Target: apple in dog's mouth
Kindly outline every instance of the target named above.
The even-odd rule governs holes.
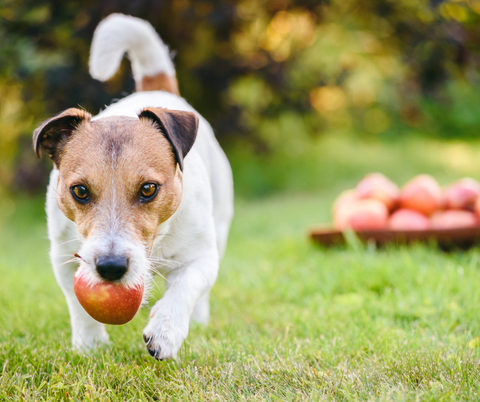
[[[144,286],[142,282],[133,287],[124,286],[123,284],[111,282],[90,283],[87,279],[84,269],[80,266],[75,273],[73,286],[75,294],[78,300],[87,313],[94,319],[99,322],[111,325],[122,325],[127,323],[133,319],[140,307],[143,298]]]

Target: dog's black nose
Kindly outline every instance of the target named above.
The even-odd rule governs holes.
[[[128,260],[125,256],[107,255],[102,255],[97,258],[96,263],[96,267],[97,271],[101,277],[109,281],[117,280],[123,277],[126,272],[128,268]]]

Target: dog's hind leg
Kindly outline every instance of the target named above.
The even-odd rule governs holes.
[[[224,203],[218,206],[218,208],[214,210],[214,222],[216,238],[216,244],[220,260],[223,255],[226,247],[230,225],[233,214],[233,191],[225,191],[224,198]],[[205,325],[208,324],[210,311],[209,300],[209,292],[207,292],[197,303],[194,308],[191,318],[194,322]]]
[[[225,251],[227,243],[230,226],[233,215],[233,194],[232,175],[230,167],[226,158],[222,152],[217,157],[217,163],[224,166],[221,172],[216,172],[212,190],[213,194],[213,214],[215,233],[216,245],[219,258],[221,259]],[[210,311],[209,300],[209,291],[196,304],[191,317],[192,321],[205,325],[208,324]]]
[[[224,153],[221,150],[216,157],[216,164],[222,167],[211,174],[215,174],[212,180],[213,217],[214,221],[216,241],[219,257],[222,258],[226,248],[231,222],[234,212],[234,205],[233,180],[231,168]]]
[[[233,214],[232,202],[224,207],[223,211],[223,215],[218,214],[214,216],[215,220],[216,242],[219,256],[221,257],[225,251],[230,225],[231,218]],[[204,325],[208,324],[210,311],[209,291],[196,304],[191,317],[192,321]]]

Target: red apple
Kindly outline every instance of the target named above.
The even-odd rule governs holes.
[[[477,198],[474,204],[474,211],[477,218],[477,220],[479,220],[480,222],[480,197],[477,197]]]
[[[402,208],[412,209],[422,213],[425,215],[429,216],[442,206],[442,192],[437,182],[432,176],[425,174],[415,177],[404,186],[400,193],[399,205]]]
[[[384,203],[374,199],[362,199],[346,205],[339,209],[337,213],[341,216],[341,220],[335,221],[335,227],[340,230],[348,229],[357,230],[373,230],[382,229],[386,227],[388,216],[388,210]]]
[[[358,198],[362,199],[366,198],[371,199],[376,199],[384,203],[390,211],[396,206],[400,192],[398,186],[381,173],[371,173],[364,177],[359,183],[356,188],[356,193]]]
[[[469,178],[463,178],[454,183],[450,186],[444,191],[444,201],[446,209],[462,209],[473,210],[476,199],[480,196],[480,184],[476,180]]]
[[[476,225],[476,221],[475,214],[471,212],[462,210],[448,210],[444,211],[440,211],[434,214],[431,218],[431,225],[432,229],[445,229],[460,228],[471,227]]]
[[[132,320],[138,311],[142,302],[144,287],[143,282],[133,287],[127,287],[121,284],[110,282],[102,282],[94,284],[89,284],[84,270],[80,267],[76,272],[74,279],[74,291],[78,300],[87,313],[94,319],[104,324],[117,325],[122,325]]]
[[[351,204],[355,202],[358,198],[354,189],[349,189],[342,191],[337,197],[334,202],[332,209],[334,213],[339,209],[348,204]]]
[[[334,224],[335,227],[344,227],[345,225],[346,212],[349,210],[349,206],[356,202],[358,199],[354,189],[349,189],[343,191],[335,200],[332,208],[332,212]]]
[[[392,214],[389,220],[389,228],[393,230],[425,230],[429,229],[430,223],[428,218],[424,215],[416,211],[409,209],[399,209]]]

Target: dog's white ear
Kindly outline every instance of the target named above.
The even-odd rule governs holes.
[[[157,124],[164,137],[170,142],[177,162],[183,172],[183,160],[194,144],[197,134],[199,123],[199,119],[195,113],[190,112],[149,107],[142,110],[139,115],[139,118],[145,118],[150,120]]]
[[[91,114],[83,110],[75,108],[71,108],[42,123],[33,133],[33,147],[38,157],[41,157],[41,150],[44,149],[58,168],[59,163],[59,157],[63,148],[77,127],[84,121],[90,121],[92,117]]]

